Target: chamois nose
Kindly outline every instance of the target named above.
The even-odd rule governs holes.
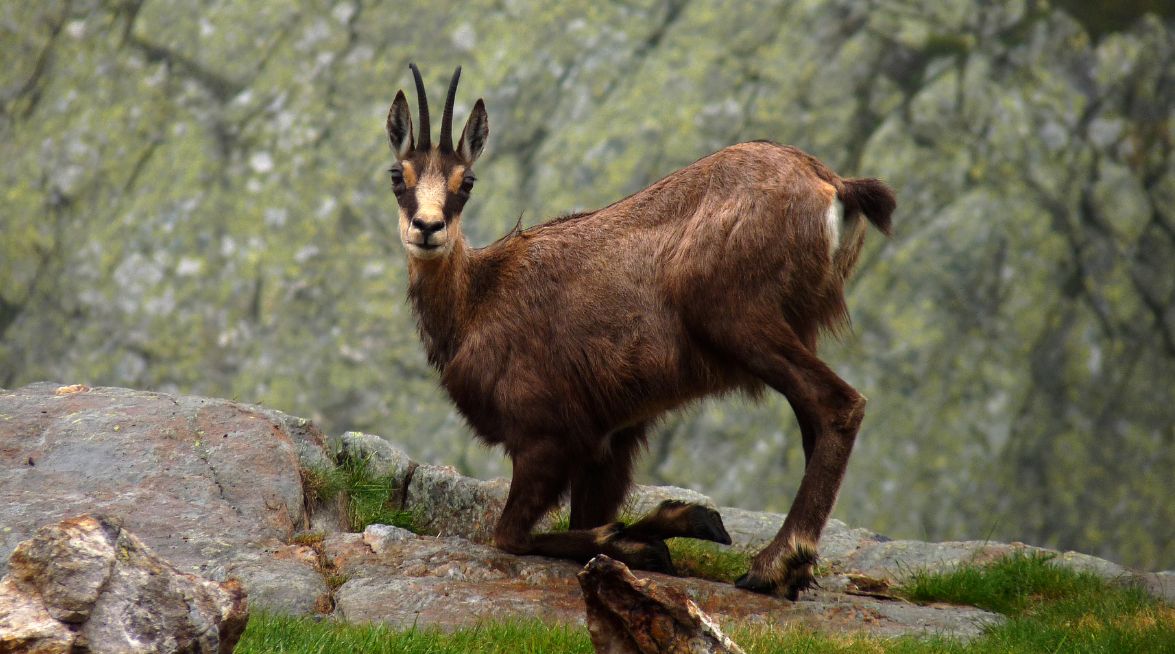
[[[427,240],[430,235],[440,230],[444,227],[444,220],[428,221],[419,216],[415,216],[411,221],[411,226],[420,231],[423,237]]]

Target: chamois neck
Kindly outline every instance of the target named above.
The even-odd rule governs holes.
[[[463,337],[469,309],[470,251],[463,236],[458,236],[453,244],[452,251],[446,256],[433,260],[409,259],[409,297],[416,315],[419,329],[430,364],[442,371],[454,354]]]

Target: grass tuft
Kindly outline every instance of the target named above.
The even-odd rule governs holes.
[[[1054,555],[1039,553],[1015,553],[986,565],[962,567],[952,572],[916,575],[902,590],[912,601],[923,602],[937,601],[976,606],[1008,616],[1006,621],[988,629],[981,642],[985,648],[966,651],[1123,652],[1175,652],[1175,610],[1133,583],[1107,581],[1092,573],[1078,571],[1053,563]]]
[[[946,573],[915,573],[903,588],[903,595],[914,602],[923,603],[934,601],[974,606],[1006,615],[1019,615],[1030,604],[1096,594],[1106,586],[1106,582],[1092,573],[1075,571],[1052,563],[1056,555],[1038,552],[1025,553],[1017,552],[986,565],[967,565]]]
[[[314,468],[303,471],[303,482],[304,492],[309,500],[315,503],[331,499],[342,493],[346,499],[348,525],[351,531],[361,532],[370,524],[387,524],[415,531],[412,512],[394,509],[395,478],[391,475],[377,475],[371,469],[369,460],[364,457],[347,457],[335,468]]]
[[[290,543],[307,546],[316,546],[321,544],[325,539],[325,533],[321,531],[302,531],[293,536]]]

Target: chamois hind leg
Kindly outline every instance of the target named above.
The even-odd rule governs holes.
[[[779,589],[789,599],[796,599],[799,592],[814,584],[813,568],[817,557],[816,545],[837,497],[864,411],[866,399],[817,358],[788,325],[777,317],[742,320],[732,334],[729,329],[723,336],[722,345],[755,375],[786,397],[793,408],[804,433],[806,466],[799,489],[782,527],[772,541],[753,558],[750,571],[736,582],[738,587],[763,592]]]
[[[634,568],[674,573],[667,549],[663,542],[651,543],[624,541],[618,538],[623,526],[619,523],[604,524],[591,529],[575,529],[564,532],[533,534],[532,529],[541,517],[557,504],[559,497],[569,484],[571,463],[555,441],[544,442],[536,439],[521,450],[513,453],[514,471],[506,504],[494,531],[494,542],[497,547],[513,554],[533,554],[586,562],[601,552]]]

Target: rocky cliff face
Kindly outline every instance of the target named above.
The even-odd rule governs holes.
[[[583,623],[584,607],[576,576],[581,566],[565,561],[507,555],[487,545],[490,527],[504,500],[507,482],[468,479],[445,467],[418,464],[383,438],[354,432],[327,438],[310,422],[267,409],[223,400],[109,388],[69,387],[44,382],[0,394],[0,562],[40,526],[86,512],[110,515],[180,570],[219,580],[238,577],[249,594],[250,607],[297,614],[329,613],[347,620],[456,627],[491,618],[529,617]],[[822,588],[794,603],[739,591],[729,584],[637,572],[686,595],[715,618],[766,624],[801,623],[822,629],[870,631],[886,635],[922,631],[968,634],[995,616],[963,607],[917,606],[871,597],[857,586],[860,579],[896,580],[915,569],[938,569],[993,557],[1030,546],[976,541],[947,543],[897,541],[833,520],[822,539]],[[328,468],[340,457],[363,457],[378,473],[390,475],[400,491],[392,502],[411,512],[422,535],[378,524],[356,534],[342,527],[337,507],[308,498],[303,480],[309,470]],[[735,547],[752,551],[773,536],[784,516],[719,507]],[[667,497],[713,504],[695,492],[668,487],[639,487],[628,504],[632,513],[641,513]],[[1137,574],[1112,563],[1076,553],[1064,553],[1059,560],[1111,577]],[[1141,575],[1160,593],[1173,594],[1171,573]]]

